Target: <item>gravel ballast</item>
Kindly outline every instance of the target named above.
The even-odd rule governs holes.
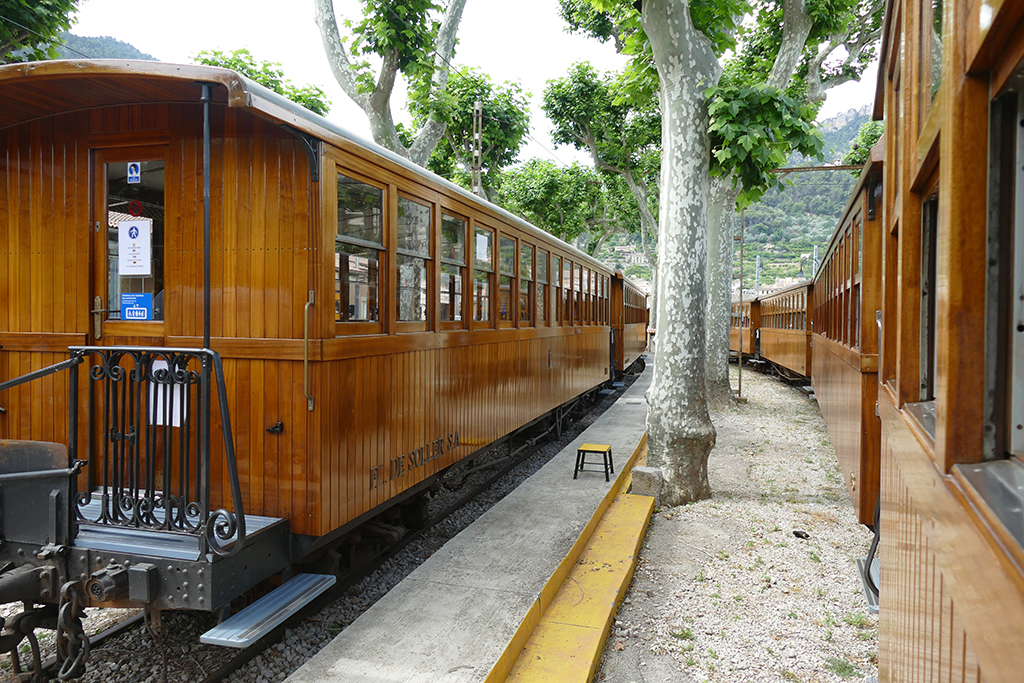
[[[743,389],[749,402],[711,413],[718,440],[708,463],[713,497],[700,503],[655,510],[631,586],[617,614],[595,680],[627,683],[729,681],[748,683],[787,681],[820,682],[863,681],[877,675],[877,616],[869,613],[854,562],[866,554],[872,534],[857,522],[818,407],[806,394],[775,379],[744,370]]]

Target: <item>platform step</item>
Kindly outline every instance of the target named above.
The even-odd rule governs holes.
[[[247,647],[268,633],[336,583],[336,577],[332,575],[300,574],[202,635],[200,639],[201,643],[237,648]]]
[[[501,680],[505,683],[540,683],[554,681],[562,683],[585,683],[592,680],[615,614],[631,581],[640,548],[654,508],[654,498],[623,493],[616,498],[598,524],[589,542],[570,572],[569,577],[557,592],[542,615],[532,634],[505,678],[496,675],[487,680]]]

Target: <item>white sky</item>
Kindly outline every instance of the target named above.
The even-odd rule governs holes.
[[[330,121],[370,139],[368,123],[362,111],[351,102],[336,83],[325,58],[311,0],[163,0],[81,0],[73,33],[84,36],[113,36],[163,61],[187,63],[198,51],[248,49],[257,60],[279,62],[286,76],[297,85],[314,84],[324,89],[331,103]],[[496,82],[517,81],[532,97],[531,134],[534,140],[520,153],[520,161],[538,156],[564,163],[589,160],[567,147],[554,148],[549,136],[550,127],[540,107],[546,81],[564,76],[572,63],[588,60],[600,71],[620,70],[626,59],[615,53],[613,45],[565,33],[556,0],[468,0],[458,34],[459,40],[453,64],[478,67]],[[819,118],[823,118],[872,102],[874,94],[874,70],[873,66],[859,84],[847,84],[831,91]],[[357,0],[334,0],[340,26],[344,17],[359,19]],[[393,103],[393,115],[399,120],[407,119],[403,106]]]

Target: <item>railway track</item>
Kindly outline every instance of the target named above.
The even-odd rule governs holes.
[[[409,532],[376,558],[338,581],[330,590],[251,647],[238,651],[198,643],[198,635],[214,624],[214,616],[208,613],[165,613],[162,639],[153,639],[140,613],[93,636],[90,665],[81,681],[156,683],[164,681],[267,681],[282,680],[441,546],[555,455],[622,393],[618,391],[606,397],[597,392],[566,410],[575,419],[559,436],[555,427],[542,431],[520,431],[441,479],[438,494],[432,499],[428,525],[421,530]],[[43,664],[44,671],[53,672],[53,658]],[[299,631],[313,632],[310,637],[288,636]],[[165,675],[161,649],[169,665]],[[282,663],[283,675],[275,671],[275,664]]]

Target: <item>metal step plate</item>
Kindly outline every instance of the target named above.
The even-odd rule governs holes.
[[[865,578],[865,569],[867,558],[856,559],[857,570],[862,582],[862,586],[868,606],[870,612],[878,614],[879,610],[879,596],[870,589]],[[876,556],[872,561],[870,570],[872,580],[876,586],[880,586],[880,563]]]
[[[336,583],[336,577],[332,575],[300,574],[199,637],[202,643],[242,649],[247,647],[268,633]]]

